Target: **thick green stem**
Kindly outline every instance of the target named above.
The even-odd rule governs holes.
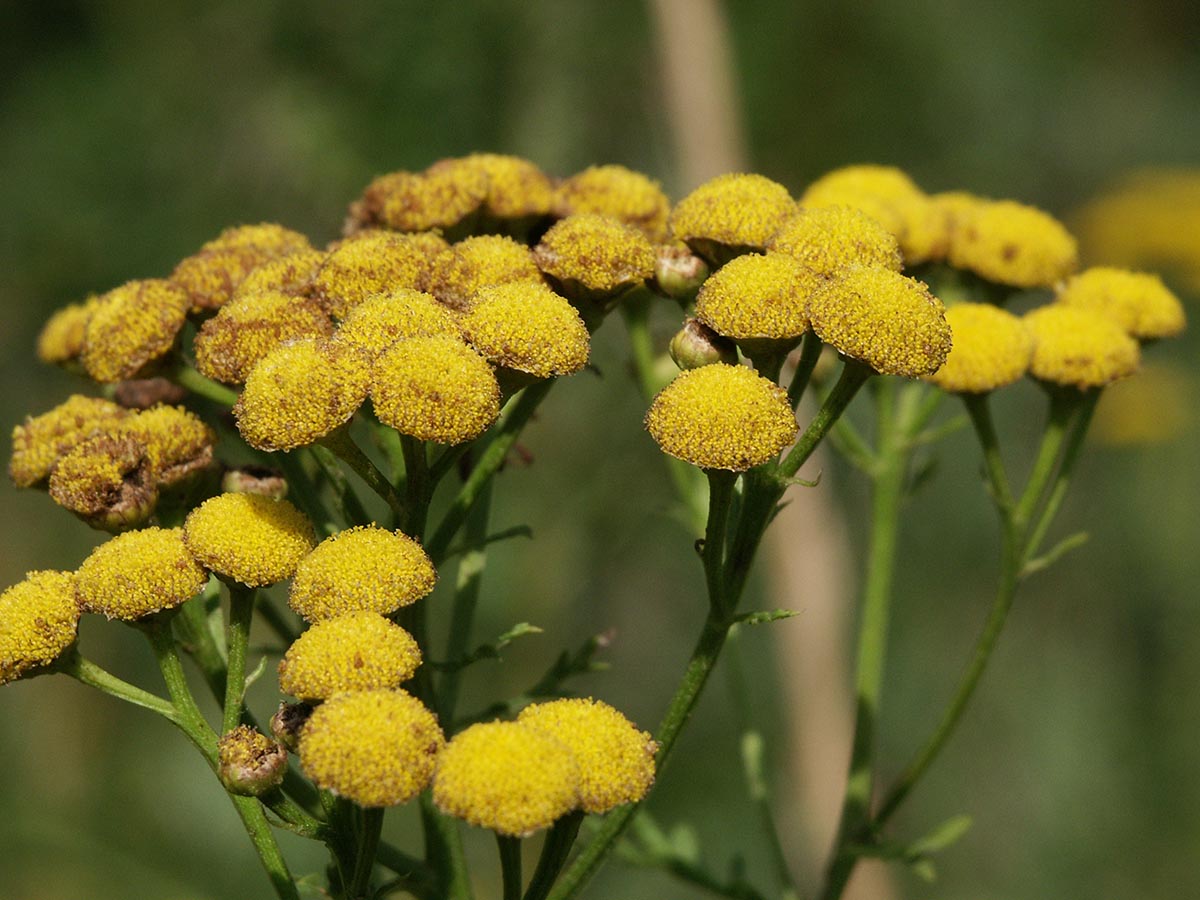
[[[779,474],[787,479],[793,476],[814,451],[816,447],[840,417],[859,390],[873,373],[869,367],[856,361],[847,359],[838,380],[816,415],[779,467]]]
[[[426,860],[436,874],[439,884],[438,897],[442,900],[470,900],[473,894],[459,832],[455,821],[441,813],[433,803],[431,793],[427,790],[420,798],[421,816],[426,843],[425,852]]]
[[[322,438],[321,443],[335,454],[359,476],[379,497],[385,501],[399,521],[404,521],[407,517],[407,509],[389,479],[377,468],[373,462],[352,439],[347,428],[343,426]]]
[[[174,367],[164,373],[165,377],[182,387],[193,393],[226,407],[232,407],[237,401],[239,396],[237,392],[221,384],[206,377],[182,360],[179,360]]]
[[[734,488],[737,478],[735,473],[722,470],[706,470],[709,483],[709,507],[705,537],[701,553],[710,605],[721,612],[727,612],[730,605],[725,588],[726,539]]]
[[[425,443],[406,435],[400,437],[405,467],[406,503],[407,517],[399,520],[398,525],[403,532],[419,540],[423,539],[428,509],[432,490]]]
[[[805,333],[801,346],[799,359],[788,388],[788,396],[793,408],[797,407],[809,383],[813,371],[820,357],[823,346],[821,339],[811,330]]]
[[[576,839],[584,817],[583,810],[576,810],[559,818],[551,828],[545,839],[534,874],[524,896],[524,900],[545,900],[557,877],[568,859],[570,851]]]
[[[256,589],[229,582],[230,607],[227,637],[227,668],[222,723],[222,733],[229,733],[240,724],[245,690],[246,664],[251,624],[256,596]]]
[[[520,838],[504,835],[497,833],[496,838],[501,863],[503,894],[503,900],[521,900],[523,879],[522,874],[521,843]]]
[[[362,900],[368,896],[368,890],[382,830],[385,812],[385,808],[364,808],[361,814],[361,821],[350,883],[346,895],[353,900]]]

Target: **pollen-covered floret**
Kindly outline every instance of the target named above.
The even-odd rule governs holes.
[[[216,435],[203,420],[183,407],[166,405],[158,405],[122,419],[113,432],[118,436],[134,438],[143,446],[152,475],[159,485],[171,485],[212,462]]]
[[[282,745],[248,725],[240,725],[221,736],[217,743],[218,765],[218,774],[222,782],[230,792],[243,796],[260,796],[278,787],[287,771],[287,751]]]
[[[572,752],[562,742],[540,730],[515,722],[496,722],[474,724],[454,737],[439,757],[433,783],[433,801],[446,814],[508,836],[523,837],[545,828],[578,805],[578,768]]]
[[[1140,351],[1137,341],[1124,332],[1114,321],[1096,312],[1055,303],[1032,310],[1022,318],[1036,341],[1029,371],[1035,377],[1049,383],[1076,387],[1081,390],[1104,386],[1136,372],[1140,362]]]
[[[583,213],[593,213],[615,218],[642,231],[650,241],[660,243],[666,240],[670,203],[659,183],[640,173],[619,165],[603,165],[590,167],[564,180],[555,191],[554,205],[557,216],[562,217]]]
[[[486,211],[496,219],[517,219],[546,216],[551,210],[554,192],[553,181],[533,163],[520,157],[487,153],[476,153],[462,158],[464,164],[473,165],[484,173],[487,179]]]
[[[302,770],[317,786],[365,807],[395,806],[413,799],[429,784],[438,755],[444,745],[444,737],[435,717],[421,702],[402,690],[372,690],[340,693],[315,709],[301,731],[299,753]]]
[[[5,684],[32,670],[52,663],[74,642],[81,612],[75,597],[74,574],[66,572],[42,570],[27,573],[25,579],[0,593],[0,684]]]
[[[169,282],[158,278],[128,282],[99,298],[86,323],[81,361],[88,375],[100,382],[110,383],[134,377],[149,363],[170,351],[187,315],[189,303],[187,294]]]
[[[1163,283],[1157,275],[1106,267],[1095,267],[1087,270],[1069,279],[1056,298],[1059,303],[1078,308],[1093,310],[1112,319],[1131,336],[1143,340],[1175,336],[1184,330],[1186,323],[1185,313],[1179,300]]]
[[[401,288],[394,291],[373,296],[351,310],[337,330],[335,340],[356,347],[373,360],[398,341],[407,338],[435,335],[461,338],[461,328],[455,315],[431,294],[411,289]]]
[[[308,621],[316,622],[354,612],[369,611],[386,615],[429,594],[435,586],[437,575],[432,563],[418,542],[403,533],[390,531],[371,525],[351,528],[325,539],[313,551],[303,558],[296,569],[288,600],[293,610]]]
[[[474,303],[461,319],[467,341],[494,365],[502,366],[540,378],[572,374],[582,369],[587,363],[590,343],[588,331],[578,313],[570,303],[540,283],[516,283],[485,289],[477,294]]]
[[[271,260],[256,267],[240,282],[230,298],[235,301],[246,295],[267,291],[299,296],[306,294],[313,279],[328,254],[315,249],[307,249]]]
[[[375,412],[380,420],[405,435],[445,444],[457,444],[479,437],[499,416],[500,392],[495,375],[485,359],[465,343],[450,337],[428,336],[399,341],[375,362],[371,391]]]
[[[719,363],[684,371],[655,398],[645,418],[646,428],[664,452],[699,467],[743,471],[766,462],[774,457],[795,438],[798,428],[785,391],[746,367]]]
[[[693,250],[711,261],[723,262],[729,254],[714,254],[714,247],[727,247],[735,255],[741,252],[764,249],[769,239],[795,210],[795,204],[785,187],[760,175],[731,173],[719,176],[701,185],[677,204],[670,215],[669,227],[672,236],[687,243]]]
[[[49,475],[56,461],[73,446],[98,431],[105,430],[117,421],[129,415],[127,410],[108,400],[73,394],[68,400],[47,412],[35,417],[27,417],[25,423],[14,428],[12,435],[13,450],[9,465],[9,476],[17,487],[29,487],[43,482]]]
[[[808,296],[825,284],[825,279],[787,254],[748,254],[732,260],[712,275],[702,286],[696,299],[696,317],[719,334],[734,339],[768,338],[773,339],[799,338],[807,330],[808,322],[806,309]]]
[[[234,410],[239,430],[248,444],[262,450],[284,450],[310,444],[342,425],[358,410],[367,395],[370,382],[370,360],[360,351],[349,344],[320,339],[305,339],[283,345],[270,353],[251,370]]]
[[[178,606],[197,594],[208,580],[208,574],[185,544],[182,529],[152,527],[119,535],[96,548],[76,572],[76,594],[83,611],[102,614],[111,619],[133,621],[155,612]]]
[[[986,393],[1016,382],[1027,373],[1033,350],[1033,338],[1021,319],[993,305],[976,303],[959,303],[948,308],[944,316],[951,329],[953,345],[944,365],[926,379],[946,391],[957,393]]]
[[[43,362],[53,364],[62,364],[78,359],[83,351],[85,334],[87,323],[98,304],[99,297],[91,297],[83,303],[71,304],[56,311],[46,322],[38,336],[36,347],[37,356]]]
[[[343,241],[329,255],[313,279],[311,291],[334,317],[345,318],[349,311],[372,295],[401,288],[420,289],[430,270],[431,260],[429,243],[421,237],[396,234],[383,231],[366,231]]]
[[[900,271],[902,264],[899,246],[894,236],[878,222],[859,210],[844,206],[800,209],[783,224],[768,244],[770,250],[791,256],[823,276],[831,277],[849,266],[867,266]]]
[[[568,747],[574,756],[578,767],[580,807],[589,814],[603,814],[620,805],[641,800],[654,782],[657,744],[648,733],[640,731],[620,712],[608,704],[589,698],[571,698],[530,705],[519,714],[518,722],[548,733]]]
[[[216,574],[252,587],[271,585],[291,577],[300,562],[312,549],[315,543],[313,526],[306,516],[289,502],[256,494],[226,493],[208,499],[188,515],[183,530],[187,547],[197,560]]]
[[[541,274],[529,248],[508,237],[497,235],[483,235],[465,239],[453,245],[435,259],[426,284],[428,291],[449,307],[460,310],[469,308],[474,294],[483,288],[513,282],[541,282]]]
[[[943,365],[950,350],[952,339],[943,304],[931,294],[925,284],[887,269],[858,267],[846,269],[823,290],[813,295],[809,302],[810,322],[814,332],[825,342],[847,356],[862,361],[879,373],[913,378],[931,374]]]
[[[948,257],[951,265],[972,271],[986,279],[1001,284],[1025,288],[1053,285],[1074,271],[1078,262],[1077,242],[1056,219],[1041,210],[1011,201],[979,201],[960,210],[952,233]]]
[[[263,290],[249,293],[242,292],[202,325],[193,343],[197,369],[207,377],[228,384],[242,384],[255,364],[284,343],[303,338],[327,336],[333,332],[332,322],[317,300],[275,290]]]
[[[446,159],[432,165],[424,173],[396,172],[376,178],[365,190],[362,199],[351,208],[351,214],[362,223],[379,225],[398,231],[413,232],[452,227],[479,210],[488,197],[489,178],[481,167],[461,159]]]
[[[290,647],[278,667],[281,691],[302,700],[311,701],[325,700],[337,692],[396,688],[413,675],[421,662],[421,652],[409,632],[375,612],[357,612],[318,622],[302,634]]]
[[[541,270],[562,284],[579,284],[591,292],[611,293],[648,279],[654,274],[655,258],[653,247],[642,232],[611,217],[584,213],[562,219],[548,230],[534,251],[534,256]]]
[[[147,458],[146,447],[134,438],[101,434],[76,444],[59,459],[52,470],[49,481],[49,494],[57,504],[74,513],[95,527],[115,532],[143,523],[153,511],[157,498],[157,485]]]
[[[258,267],[277,258],[313,250],[307,238],[301,234],[274,223],[229,227],[216,238],[204,244],[197,253],[181,261],[172,274],[171,281],[189,295],[192,308],[197,311],[216,309],[227,303],[243,280]]]

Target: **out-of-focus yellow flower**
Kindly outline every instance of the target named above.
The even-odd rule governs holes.
[[[961,393],[985,393],[1018,381],[1028,370],[1033,350],[1033,338],[1020,318],[990,304],[960,303],[947,308],[945,318],[950,327],[953,345],[945,362],[934,374],[927,376],[927,380],[948,392]]]
[[[1186,318],[1181,302],[1156,275],[1105,267],[1095,267],[1068,280],[1056,297],[1058,302],[1070,306],[1092,310],[1112,319],[1131,336],[1143,340],[1171,337],[1183,331],[1186,325]]]
[[[241,282],[259,266],[278,258],[313,250],[305,235],[272,223],[227,228],[215,239],[204,244],[197,253],[181,261],[169,279],[189,296],[192,308],[197,311],[216,309],[228,302]]]
[[[197,594],[208,580],[208,574],[185,545],[182,528],[166,529],[153,527],[122,534],[97,547],[76,572],[76,594],[84,611],[102,614],[111,619],[133,621],[155,612],[178,606]]]
[[[554,191],[553,181],[533,163],[520,157],[487,153],[476,153],[463,158],[463,162],[481,170],[487,178],[487,192],[484,208],[491,217],[504,221],[544,217],[550,213],[553,205]]]
[[[24,580],[0,593],[0,685],[13,681],[30,671],[53,663],[75,640],[81,612],[75,596],[75,581],[73,573],[53,571],[28,572]]]
[[[313,526],[306,516],[289,502],[256,494],[226,493],[208,499],[188,515],[183,528],[184,541],[194,557],[214,573],[252,587],[267,586],[291,577],[302,559],[311,551],[315,543]]]
[[[130,282],[100,297],[87,320],[81,361],[89,376],[100,382],[109,383],[136,377],[143,368],[169,351],[187,316],[189,302],[186,294],[170,282],[158,278]]]
[[[1104,397],[1097,408],[1091,434],[1102,443],[1120,446],[1164,443],[1178,438],[1185,433],[1196,417],[1194,398],[1197,388],[1194,375],[1189,371],[1163,363],[1155,364],[1147,363],[1139,372],[1137,377],[1123,380],[1105,389]]]
[[[1139,344],[1110,319],[1092,311],[1051,303],[1025,314],[1024,320],[1036,342],[1030,369],[1032,376],[1050,383],[1086,389],[1104,386],[1135,373],[1140,363]]]
[[[93,296],[82,303],[71,304],[58,310],[47,320],[38,337],[36,347],[37,356],[42,362],[61,365],[77,360],[83,352],[87,322],[99,304],[99,297]]]
[[[446,159],[433,164],[423,173],[397,172],[379,177],[368,186],[361,199],[351,207],[351,216],[356,222],[370,226],[377,225],[398,231],[417,232],[438,228],[448,229],[458,225],[478,211],[489,197],[489,178],[482,167],[462,159]]]
[[[590,167],[564,180],[555,191],[554,204],[557,215],[563,217],[584,213],[593,213],[615,218],[642,231],[650,241],[660,243],[666,239],[670,202],[658,183],[642,174],[618,165],[603,165]]]
[[[1078,248],[1075,240],[1060,222],[1039,209],[1011,201],[963,203],[956,213],[948,257],[951,265],[969,270],[995,283],[1023,288],[1052,286],[1076,270],[1078,263]]]

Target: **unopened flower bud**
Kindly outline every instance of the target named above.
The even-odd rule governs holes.
[[[288,484],[281,472],[265,466],[245,465],[226,470],[222,478],[221,491],[228,493],[238,493],[257,494],[277,499],[284,499],[288,492]]]
[[[653,284],[660,292],[682,304],[687,304],[693,301],[701,286],[710,274],[710,268],[704,260],[685,247],[669,245],[662,245],[655,248],[655,262]]]
[[[270,721],[271,732],[277,741],[290,751],[296,752],[299,744],[301,730],[307,722],[315,707],[307,703],[281,703],[279,708]]]
[[[738,360],[736,347],[733,342],[721,336],[695,318],[687,318],[682,329],[674,336],[669,346],[670,355],[681,370],[693,369],[720,362],[736,365]]]
[[[247,725],[241,725],[223,735],[218,742],[219,777],[227,789],[232,793],[245,796],[259,796],[276,788],[281,784],[287,768],[287,751],[283,746]]]

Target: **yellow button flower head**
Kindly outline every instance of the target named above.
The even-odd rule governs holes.
[[[1130,335],[1143,340],[1175,336],[1184,330],[1187,321],[1180,300],[1165,286],[1157,275],[1134,272],[1116,268],[1095,267],[1069,279],[1058,295],[1057,301],[1066,305],[1096,311],[1111,318]]]
[[[768,244],[771,251],[790,255],[821,275],[831,277],[848,266],[868,266],[899,271],[903,265],[898,242],[881,224],[857,209],[840,206],[800,209],[784,223]]]
[[[369,360],[362,352],[347,344],[330,340],[306,339],[286,344],[273,351],[255,365],[233,410],[242,436],[250,445],[262,450],[284,450],[310,444],[342,425],[353,416],[367,396],[370,380]]]
[[[81,612],[75,597],[74,576],[70,572],[44,571],[29,572],[24,580],[0,593],[0,685],[19,678],[29,671],[52,663],[74,642]]]
[[[255,293],[241,293],[201,326],[193,344],[197,368],[207,377],[228,384],[243,384],[253,367],[268,354],[286,342],[304,338],[327,336],[333,332],[332,322],[317,300],[293,295],[274,290],[265,290]]]
[[[196,559],[216,574],[252,587],[267,586],[291,577],[300,562],[315,544],[314,527],[304,514],[289,502],[257,494],[226,493],[208,499],[187,516],[183,532],[187,546]]]
[[[421,654],[416,642],[407,631],[375,612],[356,612],[317,623],[302,634],[290,647],[278,667],[281,690],[301,700],[322,701],[339,692],[397,688],[414,674],[421,662]]]
[[[256,267],[239,283],[232,296],[231,300],[237,300],[246,295],[269,291],[298,296],[306,294],[313,280],[328,254],[315,249],[307,249],[271,260]]]
[[[433,800],[442,812],[507,836],[523,837],[545,828],[578,805],[578,771],[575,759],[566,745],[543,731],[514,722],[497,721],[472,725],[454,737],[439,757],[433,783]]]
[[[57,311],[47,320],[38,337],[36,347],[37,357],[43,362],[51,364],[63,364],[71,362],[79,358],[83,351],[86,326],[91,315],[98,305],[99,297],[92,297],[82,303],[69,305]]]
[[[588,698],[558,700],[529,706],[520,713],[518,722],[549,734],[567,746],[574,756],[578,766],[580,806],[588,814],[603,814],[620,805],[641,800],[654,782],[657,745],[648,733],[640,731],[622,713],[605,703]]]
[[[748,254],[732,260],[712,275],[700,289],[696,303],[696,317],[719,334],[734,339],[798,339],[807,331],[808,323],[806,308],[808,296],[824,285],[824,278],[786,254]]]
[[[100,435],[76,444],[57,461],[49,479],[49,493],[55,502],[77,515],[93,527],[115,532],[144,523],[153,511],[158,497],[156,484],[144,445],[132,438]]]
[[[1077,242],[1058,221],[1043,211],[1011,201],[978,202],[962,212],[952,233],[948,257],[951,265],[972,271],[986,279],[1001,284],[1027,288],[1053,285],[1074,271],[1078,264]]]
[[[9,476],[17,487],[30,487],[45,481],[57,459],[73,446],[98,431],[104,430],[130,413],[108,400],[73,394],[68,400],[51,410],[36,417],[27,417],[25,423],[14,428],[12,435],[13,450],[9,465]]]
[[[453,245],[435,259],[426,284],[428,291],[449,307],[460,310],[468,309],[474,293],[485,287],[514,282],[541,282],[541,274],[528,247],[508,237],[497,235],[483,235],[465,239]]]
[[[208,581],[208,574],[185,545],[182,528],[166,529],[153,527],[120,535],[95,548],[76,573],[76,594],[83,611],[102,614],[111,619],[133,621],[160,610],[177,607],[198,593]]]
[[[559,185],[554,196],[555,211],[560,218],[582,213],[598,214],[617,219],[642,231],[649,240],[660,244],[667,239],[667,221],[670,210],[670,202],[658,183],[642,174],[619,165],[604,165],[590,167],[568,178]]]
[[[444,745],[444,737],[435,717],[420,701],[402,690],[372,690],[340,693],[315,709],[301,731],[299,754],[303,771],[317,786],[365,807],[383,807],[399,805],[413,799],[430,783],[437,757]]]
[[[646,416],[645,426],[664,452],[701,468],[724,469],[739,472],[764,463],[773,458],[795,438],[798,429],[785,390],[746,367],[719,363],[684,371],[655,398]]]
[[[1031,311],[1024,316],[1024,322],[1034,337],[1035,345],[1030,371],[1034,377],[1053,384],[1076,387],[1081,390],[1104,386],[1136,372],[1141,361],[1138,343],[1109,318],[1093,311],[1059,304],[1050,304]]]
[[[94,380],[110,383],[135,377],[146,365],[167,353],[171,348],[187,316],[189,301],[185,293],[167,281],[155,279],[130,282],[103,295],[98,301],[87,322],[81,359],[84,369]]]
[[[945,317],[951,329],[953,345],[944,365],[926,379],[946,391],[957,393],[986,393],[1017,381],[1027,373],[1033,350],[1033,338],[1021,319],[1004,310],[990,304],[960,303],[947,308]]]
[[[474,302],[462,319],[466,339],[491,363],[541,378],[572,374],[581,370],[587,364],[590,343],[588,331],[579,315],[569,302],[540,283],[525,282],[486,288],[477,294]]]
[[[694,251],[712,263],[719,265],[736,255],[749,251],[765,249],[770,238],[796,209],[795,204],[786,188],[760,175],[732,173],[719,176],[701,185],[676,205],[670,216],[669,227],[672,236],[687,243]]]
[[[653,247],[640,231],[613,218],[596,214],[576,214],[560,220],[546,232],[533,254],[538,266],[570,296],[578,295],[580,287],[593,295],[611,295],[648,279],[654,274],[655,258]]]
[[[374,370],[371,393],[375,411],[380,420],[401,433],[423,440],[447,444],[456,444],[471,440],[486,431],[499,415],[500,390],[495,375],[485,359],[461,341],[444,335],[412,338],[398,342],[377,360]]]
[[[373,296],[351,310],[338,328],[335,339],[356,347],[373,360],[398,341],[406,338],[434,335],[461,338],[461,328],[455,315],[430,294],[412,289],[401,288],[394,291]]]
[[[161,487],[175,484],[194,472],[212,464],[215,434],[199,417],[182,407],[165,405],[158,405],[123,419],[114,430],[118,436],[135,438],[144,448],[147,461],[154,478]]]
[[[486,212],[495,219],[508,220],[545,216],[551,211],[554,189],[552,180],[533,163],[520,157],[486,153],[470,154],[462,159],[463,164],[473,166],[483,172],[487,179]]]
[[[403,533],[390,531],[372,525],[350,528],[324,540],[298,564],[288,599],[293,610],[311,623],[368,610],[385,616],[424,597],[434,589],[437,576],[432,563],[418,542]]]
[[[943,365],[950,351],[952,340],[943,305],[923,283],[883,268],[856,267],[845,270],[824,289],[809,299],[810,325],[820,338],[846,356],[862,361],[879,373],[914,378],[934,373]]]
[[[360,222],[406,232],[426,231],[435,228],[450,229],[477,212],[488,198],[489,179],[481,167],[460,159],[446,159],[432,165],[423,173],[397,172],[379,177],[367,187],[360,202],[351,207],[351,216]]]
[[[277,258],[312,250],[307,238],[302,234],[272,223],[227,228],[215,239],[204,244],[197,253],[181,261],[172,274],[171,280],[190,296],[192,309],[196,311],[216,309],[228,302],[239,285],[257,267]]]
[[[372,295],[401,288],[419,289],[431,268],[428,248],[424,240],[381,231],[367,231],[341,242],[328,256],[312,282],[312,294],[320,299],[331,314],[344,319],[349,311]]]

